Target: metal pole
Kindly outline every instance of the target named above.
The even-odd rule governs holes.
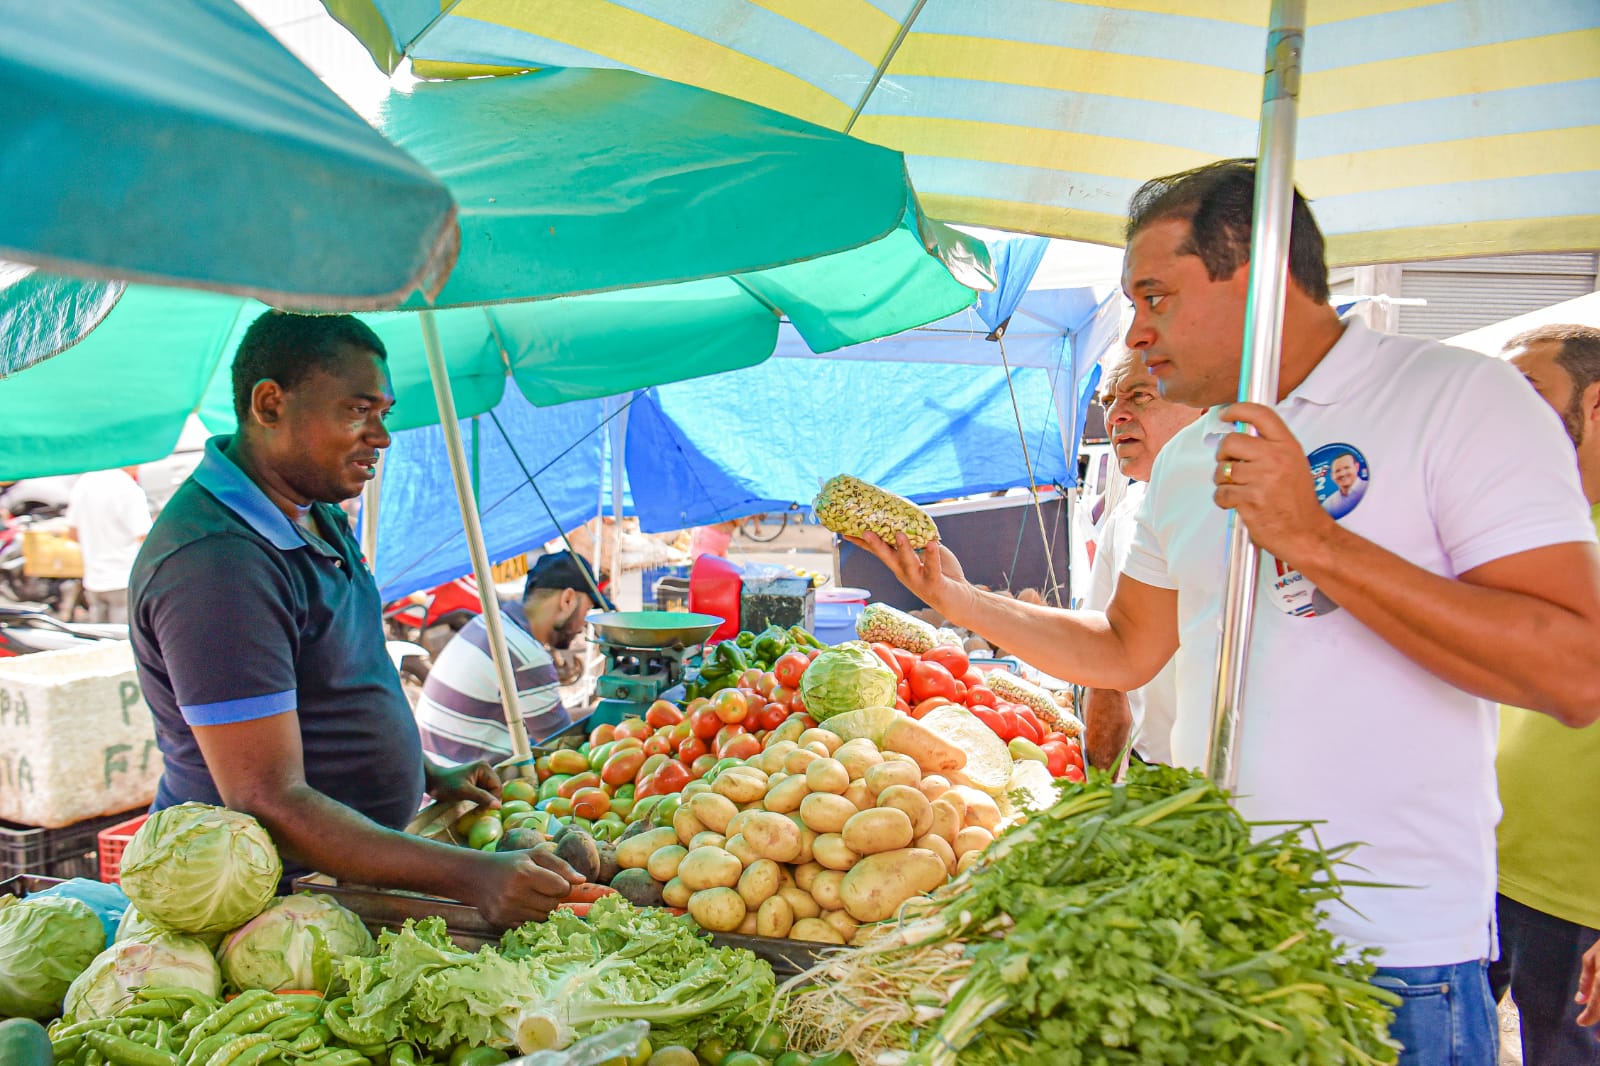
[[[526,762],[532,755],[517,699],[517,688],[510,660],[492,572],[488,557],[453,395],[433,312],[419,312],[422,336],[470,554],[478,584],[491,653],[499,680],[501,700],[515,761]]]
[[[1273,0],[1266,58],[1265,81],[1260,122],[1248,296],[1241,359],[1239,400],[1269,405],[1276,404],[1293,196],[1293,174],[1306,0]],[[1207,765],[1208,773],[1222,788],[1235,789],[1238,781],[1246,666],[1260,557],[1244,525],[1230,512],[1228,574],[1222,615]]]
[[[611,451],[611,491],[614,526],[613,552],[610,582],[614,595],[620,591],[624,499],[625,444],[626,424],[629,411],[624,410],[610,424]]]

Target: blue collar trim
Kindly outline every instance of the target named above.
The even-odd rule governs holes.
[[[286,515],[272,503],[261,488],[223,452],[233,439],[229,434],[210,437],[206,444],[204,457],[192,475],[197,482],[220,502],[241,518],[256,532],[277,548],[284,551],[307,546],[307,542]]]

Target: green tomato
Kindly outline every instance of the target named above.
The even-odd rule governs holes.
[[[502,820],[508,820],[515,814],[533,811],[533,804],[525,800],[510,800],[502,803],[500,810]]]
[[[803,1052],[793,1051],[788,1051],[778,1057],[773,1066],[811,1066],[814,1062],[813,1057]]]
[[[772,1066],[770,1060],[752,1052],[744,1051],[732,1051],[722,1059],[721,1066]]]
[[[750,1050],[758,1054],[769,1058],[783,1054],[787,1049],[787,1039],[785,1031],[779,1026],[773,1025],[764,1027],[755,1037],[750,1044]]]
[[[648,1060],[646,1066],[699,1066],[699,1060],[693,1051],[681,1045],[667,1045],[655,1051]]]
[[[545,801],[555,798],[561,785],[573,775],[567,774],[553,774],[541,784],[538,794],[538,800]]]
[[[672,825],[673,818],[681,804],[681,794],[674,793],[661,798],[661,802],[656,805],[651,813],[651,820],[656,827],[667,827]]]
[[[717,1037],[708,1037],[696,1046],[695,1052],[704,1066],[722,1066],[723,1061],[729,1053],[729,1049],[725,1041]]]
[[[589,766],[592,771],[598,773],[613,750],[615,745],[615,741],[596,746],[588,754]]]

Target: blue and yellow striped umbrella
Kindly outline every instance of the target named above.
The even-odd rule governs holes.
[[[1125,206],[1134,187],[1149,177],[1255,151],[1269,0],[1121,0],[1099,3],[1023,0],[323,0],[387,70],[407,56],[422,77],[460,77],[550,65],[627,67],[738,97],[904,151],[925,210],[946,220],[1120,245]],[[1600,247],[1600,3],[1595,0],[1319,0],[1307,31],[1296,182],[1314,201],[1335,263]]]

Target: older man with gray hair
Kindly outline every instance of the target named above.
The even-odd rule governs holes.
[[[1136,516],[1158,454],[1174,435],[1202,415],[1202,410],[1162,399],[1155,381],[1136,352],[1123,348],[1104,362],[1099,390],[1107,431],[1121,475],[1131,480],[1124,495],[1107,516],[1097,544],[1084,608],[1103,611],[1110,602],[1132,542]],[[1177,713],[1176,676],[1171,660],[1155,678],[1141,688],[1124,692],[1102,688],[1088,689],[1084,703],[1086,756],[1091,765],[1108,768],[1118,759],[1131,738],[1140,757],[1151,762],[1171,762],[1171,729]]]

